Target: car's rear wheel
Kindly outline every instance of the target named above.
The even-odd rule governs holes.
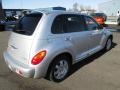
[[[49,75],[49,79],[55,82],[59,82],[65,79],[68,75],[70,68],[70,62],[68,57],[64,56],[58,56],[53,62],[51,67]]]

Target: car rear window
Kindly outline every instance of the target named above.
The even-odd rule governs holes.
[[[16,25],[14,30],[12,31],[14,32],[25,35],[32,35],[35,30],[36,27],[38,23],[42,16],[42,14],[40,13],[34,13],[26,15],[19,20]]]
[[[100,17],[104,16],[103,13],[92,13],[91,16],[95,17],[99,16]]]

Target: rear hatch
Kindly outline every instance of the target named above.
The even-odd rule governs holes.
[[[16,25],[15,28],[12,33],[9,40],[8,47],[7,51],[11,57],[15,60],[16,60],[25,64],[28,64],[29,56],[32,43],[34,37],[33,34],[37,25],[40,20],[42,16],[42,14],[40,13],[34,13],[26,15],[19,20]]]

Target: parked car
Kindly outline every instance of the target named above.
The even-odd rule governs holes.
[[[120,15],[117,20],[117,25],[120,25]]]
[[[17,19],[15,17],[11,16],[7,17],[6,17],[5,23],[6,27],[6,30],[13,30],[15,26]]]
[[[107,20],[107,16],[103,13],[92,13],[90,14],[100,25],[104,25],[106,20]]]
[[[56,11],[52,10],[54,11],[39,11],[31,13],[26,15],[22,18],[19,21],[16,25],[16,29],[12,31],[12,33],[9,39],[8,47],[6,51],[4,53],[4,58],[6,63],[11,70],[16,73],[24,77],[34,78],[38,78],[45,77],[50,80],[57,82],[59,82],[65,79],[68,75],[72,65],[86,58],[99,51],[103,49],[106,50],[110,50],[112,43],[112,41],[113,37],[111,32],[102,28],[93,18],[87,15],[83,15],[78,13],[63,11]]]
[[[16,21],[17,19],[11,16],[7,17],[5,17],[5,19],[0,20],[0,30],[4,31],[7,30],[12,30],[14,27],[16,23]]]

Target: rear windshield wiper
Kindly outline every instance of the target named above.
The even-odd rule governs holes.
[[[29,35],[30,33],[31,35],[31,31],[25,30],[15,30],[13,31],[21,33],[25,34],[25,33]]]

